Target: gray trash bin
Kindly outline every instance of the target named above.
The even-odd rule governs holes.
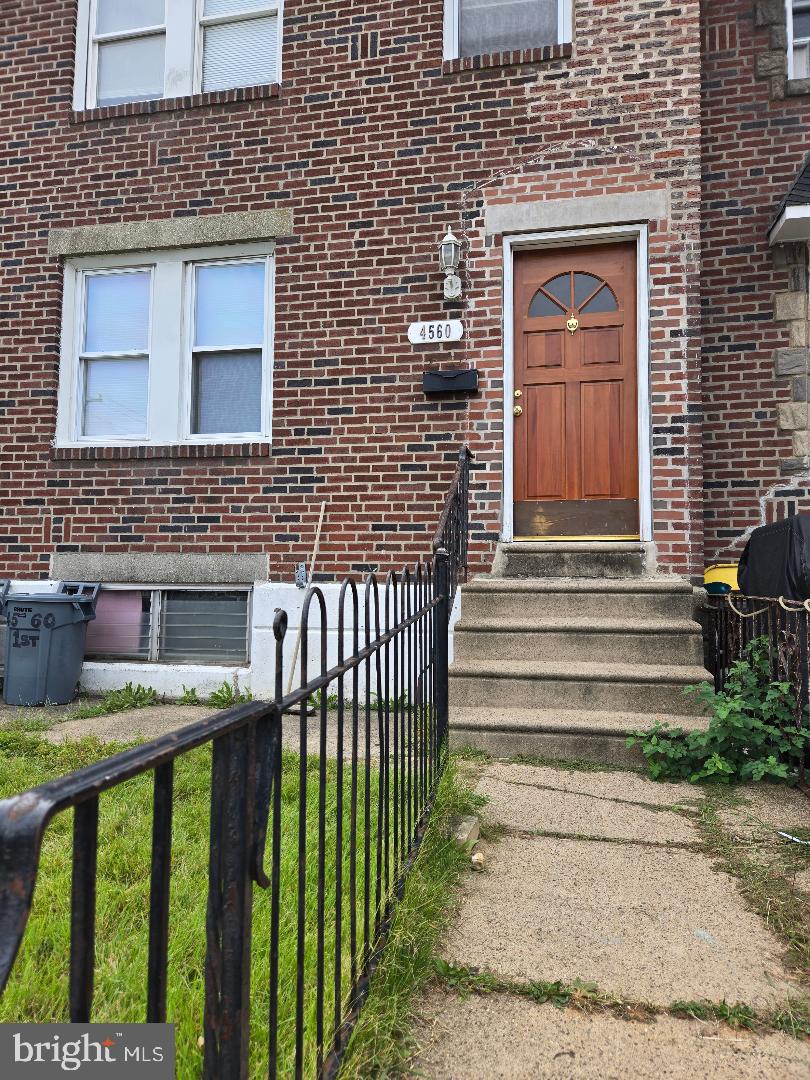
[[[74,699],[83,661],[87,622],[95,618],[95,606],[99,588],[97,584],[62,582],[55,593],[9,594],[9,582],[0,593],[0,609],[7,619],[6,650],[3,697],[6,704],[25,706],[68,703]]]

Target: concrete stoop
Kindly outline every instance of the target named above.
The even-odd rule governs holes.
[[[638,544],[514,544],[499,547],[492,575],[478,578],[462,588],[462,616],[455,628],[455,660],[450,672],[451,738],[456,747],[474,747],[498,756],[536,755],[622,764],[639,764],[641,752],[625,747],[628,732],[648,727],[656,719],[689,729],[706,725],[698,700],[685,689],[710,677],[703,667],[702,631],[693,614],[693,590],[689,582],[670,577],[648,575],[646,546]]]

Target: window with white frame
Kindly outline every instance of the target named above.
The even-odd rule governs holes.
[[[166,589],[128,586],[102,588],[98,596],[95,619],[88,624],[85,652],[86,659],[117,661],[132,660],[170,663],[235,665],[247,663],[249,658],[250,590],[191,587]]]
[[[80,109],[185,95],[199,92],[270,83],[279,81],[282,26],[282,0],[79,0],[74,108]]]
[[[134,443],[173,444],[180,442],[253,441],[269,438],[272,364],[272,312],[273,256],[266,244],[242,245],[236,255],[232,249],[201,249],[75,259],[66,262],[57,445],[124,445]]]
[[[810,0],[787,0],[788,58],[789,78],[802,79],[810,78]]]
[[[449,59],[461,57],[512,51],[571,41],[572,25],[571,0],[445,0],[445,57]]]

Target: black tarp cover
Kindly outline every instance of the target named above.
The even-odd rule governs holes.
[[[752,534],[739,561],[738,582],[740,591],[748,596],[777,597],[799,601],[810,599],[810,513],[805,513],[756,529]]]

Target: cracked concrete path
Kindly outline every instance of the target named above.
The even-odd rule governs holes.
[[[0,706],[0,730],[10,725],[29,731],[55,744],[94,736],[103,742],[126,743],[135,740],[149,740],[175,731],[213,715],[218,709],[208,705],[190,706],[169,702],[92,717],[76,718],[72,715],[83,705],[99,704],[97,699],[83,699],[69,705],[32,708]],[[300,748],[300,723],[298,715],[285,714],[282,723],[282,742],[292,751]],[[334,758],[337,753],[338,713],[331,709],[327,716],[327,755]],[[317,754],[319,745],[320,717],[314,714],[307,718],[307,745],[309,754]],[[377,712],[372,709],[369,718],[369,744],[372,763],[379,761],[379,737]],[[351,710],[346,708],[343,719],[343,756],[348,759],[352,754],[353,722]],[[366,750],[366,711],[361,707],[358,714],[358,754],[363,760]]]
[[[807,1045],[784,1035],[755,1036],[747,1032],[734,1032],[720,1024],[700,1024],[661,1016],[651,1023],[627,1021],[605,1015],[587,1015],[499,995],[486,998],[465,998],[436,993],[427,1000],[422,1030],[423,1050],[413,1072],[419,1076],[457,1080],[541,1080],[545,1078],[604,1080],[761,1080],[806,1080],[810,1063]]]
[[[481,767],[477,790],[489,799],[487,812],[497,838],[480,843],[486,870],[464,879],[457,919],[443,946],[443,959],[453,966],[490,973],[518,988],[532,982],[586,983],[614,1001],[653,1005],[661,1014],[652,1018],[634,1007],[555,1009],[501,989],[487,994],[462,993],[440,980],[423,1001],[415,1034],[418,1049],[411,1072],[427,1079],[563,1077],[589,1080],[658,1078],[764,1080],[810,1076],[810,1044],[779,1032],[733,1031],[729,1026],[666,1015],[675,1001],[744,1004],[763,1016],[773,1015],[789,1001],[809,992],[786,963],[786,945],[746,903],[735,881],[706,850],[698,819],[704,790],[685,784],[657,784],[635,773],[582,771],[500,762]],[[802,794],[776,789],[737,792],[721,816],[730,837],[743,832],[752,815],[773,838],[775,828],[810,822],[810,803]]]

